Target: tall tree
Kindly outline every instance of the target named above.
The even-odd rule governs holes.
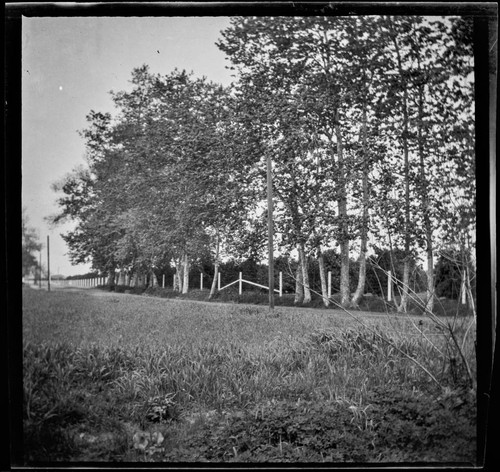
[[[28,276],[31,272],[39,267],[37,257],[35,253],[41,250],[42,245],[39,241],[38,235],[35,229],[29,225],[29,219],[26,213],[26,209],[24,206],[22,209],[22,273],[23,277]]]

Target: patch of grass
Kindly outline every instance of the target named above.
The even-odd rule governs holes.
[[[453,431],[466,441],[474,441],[473,404],[465,400],[458,410],[453,402],[438,404],[442,392],[409,357],[423,364],[451,393],[459,390],[463,373],[451,371],[446,358],[435,349],[447,348],[442,336],[429,324],[415,325],[415,319],[377,316],[363,318],[369,328],[361,328],[345,313],[278,308],[273,318],[265,307],[205,304],[148,297],[133,297],[108,294],[100,297],[90,292],[45,292],[24,290],[24,422],[29,462],[54,460],[181,461],[371,461],[407,459],[417,460],[419,449],[432,460],[465,460],[472,449],[453,447]],[[164,445],[150,443],[142,449],[134,447],[135,433],[161,433],[165,438]],[[390,445],[388,428],[399,424],[397,436],[408,438]],[[412,430],[413,415],[419,408],[422,403],[423,420]],[[432,444],[424,438],[432,431]]]

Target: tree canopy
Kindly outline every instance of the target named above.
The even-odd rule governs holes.
[[[226,88],[178,69],[164,76],[152,73],[146,65],[133,69],[130,90],[113,93],[116,115],[89,112],[87,128],[80,133],[87,147],[86,166],[75,171],[54,186],[60,193],[61,212],[54,220],[68,218],[77,222],[75,230],[64,235],[74,262],[91,261],[96,270],[113,273],[118,270],[142,276],[159,267],[175,266],[177,289],[187,291],[190,266],[209,259],[217,266],[223,253],[258,261],[265,246],[265,220],[266,159],[270,155],[273,165],[275,252],[285,257],[297,253],[298,263],[290,277],[296,282],[297,302],[310,301],[309,265],[319,268],[322,292],[326,305],[325,253],[338,250],[339,289],[342,305],[356,304],[366,289],[367,255],[382,247],[400,261],[402,297],[399,309],[406,310],[411,274],[418,258],[425,253],[427,265],[427,298],[431,310],[435,292],[434,261],[435,252],[454,244],[463,247],[474,244],[475,215],[473,58],[471,44],[471,23],[464,17],[441,18],[376,16],[354,17],[301,17],[234,17],[216,45],[228,56],[236,80]],[[355,284],[351,268],[356,254]]]

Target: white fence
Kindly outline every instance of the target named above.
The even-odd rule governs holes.
[[[218,291],[221,291],[239,282],[239,295],[242,295],[242,290],[243,282],[255,286],[260,287],[269,291],[269,287],[253,282],[246,280],[242,278],[242,272],[239,272],[239,278],[236,280],[228,284],[221,288],[221,274],[219,271],[218,276]],[[274,289],[275,292],[278,292],[281,298],[283,293],[282,289],[283,285],[282,280],[282,272],[279,272],[279,289]]]
[[[108,277],[102,276],[78,279],[51,279],[49,284],[55,288],[69,287],[82,288],[92,288],[108,284]],[[239,295],[242,295],[243,289],[243,283],[269,290],[269,287],[264,285],[247,280],[243,278],[243,273],[239,271],[239,278],[221,287],[221,272],[218,272],[217,286],[218,292],[238,283],[239,291]],[[391,302],[394,297],[393,277],[390,270],[388,271],[387,292],[387,300]],[[47,279],[38,280],[32,279],[22,280],[32,285],[46,288],[48,284]],[[279,282],[279,288],[274,290],[281,298],[283,295],[283,273],[279,272],[278,280]],[[328,298],[332,297],[332,273],[328,271],[327,276]],[[116,282],[120,282],[125,285],[129,285],[131,281],[130,276],[126,275],[122,278],[118,276]],[[200,272],[199,286],[200,290],[204,290],[204,274]],[[161,287],[165,288],[166,279],[163,273]],[[465,305],[465,290],[462,290],[462,298],[461,303]],[[153,286],[157,286],[157,281],[155,276]],[[172,287],[175,283],[172,279]]]
[[[90,288],[96,287],[102,285],[106,285],[108,281],[108,277],[102,276],[78,279],[51,279],[50,284],[55,287],[67,287]],[[256,283],[243,278],[243,273],[239,271],[239,278],[221,287],[221,272],[218,272],[217,289],[221,291],[233,285],[238,284],[239,288],[239,295],[241,295],[243,290],[243,283],[269,290],[268,286]],[[394,297],[393,278],[390,271],[388,271],[387,292],[387,300],[391,302]],[[47,279],[38,280],[30,279],[25,282],[35,285],[46,287],[48,283]],[[332,273],[328,271],[327,276],[328,298],[332,297]],[[274,290],[281,298],[283,294],[283,274],[279,271],[279,288]],[[125,275],[123,280],[117,279],[128,286],[131,281],[129,276]],[[199,284],[200,290],[204,290],[203,273],[200,273],[200,277]],[[163,274],[161,287],[165,288],[166,281],[165,274]],[[465,297],[462,295],[462,303],[465,304]],[[154,285],[158,284],[155,276]],[[465,290],[461,291],[465,294]]]

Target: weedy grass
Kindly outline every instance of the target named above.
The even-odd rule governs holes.
[[[90,461],[298,461],[364,461],[375,462],[397,460],[474,461],[474,398],[465,385],[465,374],[448,362],[448,340],[433,324],[410,317],[363,316],[363,327],[346,313],[279,308],[272,317],[264,307],[205,304],[114,294],[99,297],[91,292],[44,292],[25,289],[23,313],[24,346],[24,428],[28,463],[57,460]],[[420,407],[422,419],[416,426],[413,418]],[[152,433],[161,434],[162,443],[152,441]],[[391,444],[391,426],[399,431]],[[137,431],[146,434],[137,444]],[[448,403],[443,402],[443,392],[447,392]]]

